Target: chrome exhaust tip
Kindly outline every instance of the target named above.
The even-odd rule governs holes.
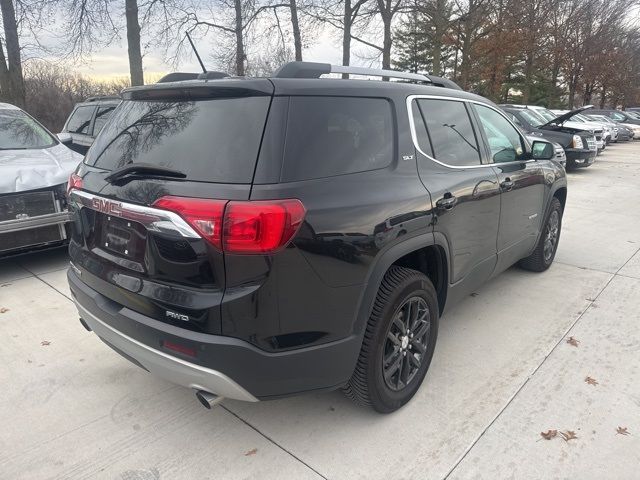
[[[225,398],[209,392],[201,390],[196,391],[196,396],[199,401],[205,408],[210,409],[222,401]]]

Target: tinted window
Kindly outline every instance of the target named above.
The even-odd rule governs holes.
[[[481,105],[475,105],[481,124],[488,141],[493,161],[498,163],[525,159],[526,155],[521,136],[517,130],[506,118],[496,111],[488,107]]]
[[[230,183],[246,183],[251,182],[269,105],[270,97],[249,97],[245,98],[230,98],[196,101],[124,101],[113,113],[110,120],[96,138],[85,159],[86,163],[109,170],[115,169],[130,163],[140,162],[164,166],[182,171],[190,180]]]
[[[116,106],[106,106],[98,108],[98,109],[94,123],[93,134],[95,136],[100,132],[111,115]]]
[[[338,97],[291,97],[290,103],[285,146],[285,157],[282,176],[282,181],[293,181],[333,176],[382,168],[390,164],[393,154],[393,123],[390,103],[383,99]]]
[[[626,116],[622,114],[614,112],[613,112],[609,115],[616,120],[621,121],[622,121],[626,120]]]
[[[88,134],[92,116],[95,109],[94,106],[79,106],[73,113],[67,124],[67,131],[73,133]]]
[[[51,135],[30,116],[20,110],[8,110],[4,109],[0,111],[0,150],[19,149],[36,149],[49,147],[58,143]]]
[[[445,164],[457,166],[467,166],[480,164],[480,157],[477,140],[466,108],[463,102],[446,100],[419,99],[418,102],[429,132],[435,158]]]

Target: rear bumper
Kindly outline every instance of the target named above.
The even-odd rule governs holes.
[[[71,291],[82,319],[102,340],[129,360],[152,373],[173,383],[194,389],[203,390],[228,398],[249,401],[287,396],[314,390],[331,390],[344,385],[351,376],[360,350],[361,339],[354,335],[341,340],[316,346],[274,353],[264,351],[245,341],[230,337],[201,333],[177,327],[140,314],[114,302],[87,286],[73,269],[69,269],[67,274]],[[182,355],[164,348],[165,341],[177,344],[195,352],[195,356]]]
[[[76,305],[81,317],[84,321],[98,337],[127,359],[132,360],[149,372],[170,382],[197,390],[205,390],[226,398],[254,402],[258,400],[233,380],[221,372],[194,364],[150,347],[114,329],[94,315],[76,301]]]

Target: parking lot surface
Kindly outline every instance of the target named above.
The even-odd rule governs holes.
[[[412,401],[397,413],[384,416],[352,404],[339,392],[316,394],[254,404],[228,401],[211,411],[204,410],[191,391],[158,380],[119,356],[81,326],[66,283],[66,251],[43,252],[0,262],[0,423],[0,479],[60,478],[170,479],[316,478],[339,479],[443,479],[638,478],[640,452],[640,142],[610,146],[592,167],[569,173],[569,193],[558,255],[550,270],[540,275],[511,268],[442,317],[436,353],[424,384]]]

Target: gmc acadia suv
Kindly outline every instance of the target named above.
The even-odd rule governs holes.
[[[195,79],[126,89],[122,100],[68,184],[73,222],[68,280],[84,326],[133,363],[167,380],[193,389],[206,407],[225,397],[251,402],[306,392],[342,388],[350,397],[381,412],[392,412],[408,402],[422,383],[434,351],[440,315],[489,279],[516,263],[529,270],[544,271],[552,263],[558,244],[567,190],[565,171],[555,160],[551,143],[528,141],[498,107],[482,97],[463,92],[449,80],[415,74],[298,62],[285,65],[270,78],[235,78],[204,74]],[[387,77],[401,81],[376,81],[319,77],[332,72]]]

